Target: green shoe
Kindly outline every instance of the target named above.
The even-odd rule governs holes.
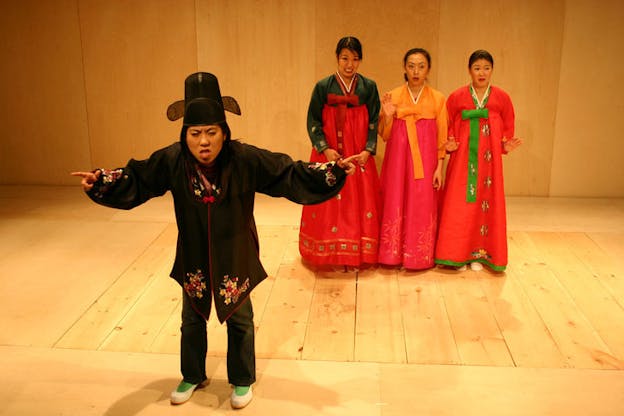
[[[198,384],[193,384],[183,381],[181,381],[175,390],[172,391],[170,398],[171,404],[181,404],[189,400],[193,393],[196,388],[197,388]]]

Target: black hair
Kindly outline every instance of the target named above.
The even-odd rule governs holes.
[[[343,49],[347,49],[358,55],[359,59],[363,59],[362,46],[360,42],[357,38],[350,36],[344,37],[339,40],[336,49],[336,57],[339,57],[340,53]]]
[[[482,49],[474,51],[471,55],[470,55],[468,64],[468,68],[470,69],[473,63],[477,61],[478,60],[483,59],[487,61],[491,64],[492,68],[494,67],[494,63],[492,55],[487,51],[485,50],[480,50]]]
[[[410,55],[419,54],[423,55],[426,59],[428,64],[429,70],[431,67],[431,57],[428,51],[422,48],[413,48],[409,50],[408,50],[404,56],[403,61],[404,68]],[[403,76],[405,81],[408,81],[407,76],[404,72]]]

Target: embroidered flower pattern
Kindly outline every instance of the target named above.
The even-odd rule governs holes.
[[[187,273],[188,281],[184,282],[184,289],[188,295],[192,298],[197,298],[201,299],[203,296],[203,292],[206,288],[206,285],[204,281],[204,277],[202,272],[198,269],[196,273]]]
[[[488,261],[491,257],[487,251],[486,249],[480,248],[471,253],[472,257],[476,259],[488,259]]]
[[[114,185],[123,175],[123,169],[120,168],[112,170],[106,169],[98,169],[101,173],[100,178],[102,183],[96,186],[95,197],[102,198]]]
[[[105,184],[111,184],[115,182],[121,177],[123,173],[123,169],[119,168],[121,169],[110,170],[106,169],[100,169],[101,173],[102,181]]]
[[[224,297],[224,302],[227,306],[231,303],[236,303],[242,293],[246,292],[249,288],[250,284],[248,279],[239,287],[239,277],[230,277],[229,275],[225,275],[220,285],[219,295]]]
[[[316,170],[325,172],[325,181],[327,185],[331,187],[335,186],[336,182],[336,177],[333,172],[333,167],[335,166],[335,162],[330,162],[323,163],[319,162],[308,164],[308,168]]]
[[[200,175],[201,174],[197,173],[191,177],[191,183],[194,196],[204,204],[214,203],[221,192],[221,189],[213,184],[208,183],[205,185],[201,179]]]

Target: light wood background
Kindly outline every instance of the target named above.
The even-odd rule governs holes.
[[[309,96],[315,81],[335,70],[335,44],[342,35],[356,35],[363,43],[363,61],[359,72],[376,80],[381,93],[402,83],[402,55],[413,46],[425,47],[433,56],[430,84],[447,94],[468,82],[467,58],[474,49],[487,48],[495,58],[493,82],[510,92],[516,108],[517,136],[525,139],[525,145],[506,159],[506,188],[508,195],[607,197],[624,196],[624,143],[619,137],[622,105],[624,40],[624,2],[616,0],[530,0],[526,1],[494,0],[485,3],[475,0],[352,1],[340,0],[133,0],[27,0],[0,3],[0,184],[76,184],[67,172],[99,166],[114,167],[124,165],[130,157],[141,158],[178,138],[180,125],[164,118],[167,104],[182,97],[184,76],[198,70],[213,72],[219,77],[223,94],[237,97],[244,115],[228,117],[235,136],[253,144],[288,153],[298,159],[307,159],[311,148],[304,127]],[[377,162],[381,164],[384,148],[381,144]]]

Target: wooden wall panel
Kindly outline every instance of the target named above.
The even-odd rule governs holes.
[[[622,137],[622,122],[624,87],[624,27],[622,23],[624,16],[624,2],[617,0],[606,0],[598,2],[576,0],[567,2],[563,52],[561,70],[552,166],[553,175],[550,187],[550,196],[601,196],[624,197],[624,141]]]
[[[0,2],[0,111],[0,184],[56,184],[75,183],[75,178],[69,176],[69,170],[89,166],[89,147],[82,66],[78,11],[74,0],[60,0],[54,2],[28,0],[17,2]]]
[[[505,0],[490,0],[485,8],[483,2],[475,0],[447,0],[442,2],[440,29],[440,87],[447,95],[457,88],[469,84],[470,80],[467,67],[470,54],[477,49],[487,49],[494,57],[492,84],[500,87],[509,93],[514,104],[516,116],[516,137],[524,138],[524,145],[505,158],[505,186],[507,195],[547,195],[551,171],[551,164],[561,48],[561,35],[563,28],[564,0],[512,2]]]
[[[425,47],[433,56],[430,84],[446,94],[470,81],[466,70],[468,55],[476,48],[490,49],[495,59],[494,83],[510,93],[516,109],[516,135],[526,140],[524,145],[505,159],[506,190],[508,195],[624,196],[623,145],[616,130],[620,110],[622,30],[618,23],[624,15],[624,2],[603,0],[598,8],[589,0],[528,0],[524,2],[493,0],[486,4],[473,0],[360,1],[332,0],[156,0],[152,1],[92,0],[25,1],[0,3],[0,95],[0,183],[76,184],[67,174],[70,170],[124,164],[129,157],[141,158],[178,138],[181,122],[171,123],[164,117],[167,104],[183,96],[183,78],[198,69],[215,73],[220,78],[222,93],[238,98],[244,116],[228,116],[234,135],[254,144],[307,160],[311,149],[304,122],[314,82],[336,70],[334,48],[341,35],[359,36],[365,51],[360,71],[377,82],[380,94],[402,83],[402,56],[409,47]],[[380,142],[377,160],[380,167],[385,147]],[[23,145],[36,140],[36,146]]]
[[[200,69],[218,75],[222,94],[234,96],[241,106],[242,116],[227,114],[233,136],[253,145],[287,153],[297,159],[308,159],[310,150],[305,124],[310,84],[313,77],[314,33],[315,11],[314,2],[282,0],[242,0],[235,2],[224,0],[197,0],[198,16],[198,60]]]
[[[166,108],[172,102],[184,97],[184,77],[197,69],[197,57],[194,1],[189,0],[121,1],[94,0],[80,0],[79,5],[87,103],[93,166],[122,167],[130,157],[144,158],[157,149],[179,139],[180,122],[172,123],[166,117]]]

